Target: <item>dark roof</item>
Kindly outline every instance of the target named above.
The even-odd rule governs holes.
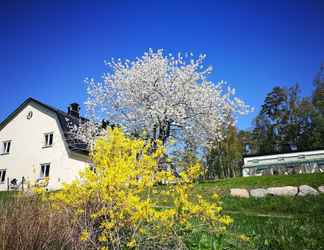
[[[72,132],[72,128],[79,127],[80,123],[87,121],[87,119],[83,117],[76,117],[56,108],[52,107],[37,100],[33,98],[29,97],[13,112],[5,119],[0,123],[0,130],[7,125],[10,121],[12,119],[23,109],[31,102],[35,103],[55,113],[57,116],[66,141],[70,150],[81,154],[88,155],[89,153],[87,145],[85,142],[76,139]]]

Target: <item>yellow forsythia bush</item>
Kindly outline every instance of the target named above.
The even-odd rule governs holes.
[[[158,161],[164,154],[164,148],[160,145],[152,152],[150,145],[146,145],[145,141],[138,139],[132,139],[126,136],[121,129],[108,130],[107,136],[97,140],[95,147],[91,155],[95,168],[95,172],[89,168],[80,173],[80,178],[72,183],[64,186],[63,190],[55,193],[52,198],[56,208],[66,212],[75,228],[75,233],[82,244],[78,247],[89,249],[186,249],[186,238],[192,231],[203,230],[212,236],[217,237],[225,232],[227,226],[232,222],[231,218],[220,214],[221,210],[218,203],[219,198],[215,195],[212,203],[207,202],[201,197],[191,197],[192,184],[200,172],[200,166],[196,164],[191,166],[177,178],[170,171],[158,169]],[[174,183],[165,185],[158,185],[161,183]]]

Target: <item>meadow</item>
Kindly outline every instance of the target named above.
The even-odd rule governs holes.
[[[223,213],[230,215],[234,220],[227,233],[223,237],[222,242],[222,249],[267,249],[271,250],[312,249],[317,250],[324,249],[324,193],[317,196],[297,197],[277,197],[253,198],[246,199],[242,198],[229,197],[229,189],[233,187],[248,188],[278,186],[306,184],[315,187],[324,184],[324,174],[303,174],[305,175],[285,176],[276,176],[244,177],[215,181],[196,183],[193,196],[200,195],[207,199],[214,193],[221,193],[221,206],[224,208]],[[196,231],[187,242],[190,249],[211,249],[212,242],[207,233]],[[5,207],[16,193],[0,192],[0,209]]]
[[[234,222],[224,240],[224,249],[274,249],[278,250],[305,249],[324,249],[324,193],[317,196],[297,197],[277,197],[251,198],[250,199],[229,197],[229,188],[262,188],[287,185],[296,186],[305,184],[316,188],[324,183],[324,174],[309,174],[282,176],[271,176],[241,177],[216,181],[206,182],[196,184],[195,191],[207,199],[215,192],[223,194],[221,204],[224,208],[224,212],[232,216]],[[204,248],[202,243],[194,246],[193,248],[200,249],[208,249],[207,240]],[[242,235],[247,237],[240,237]]]

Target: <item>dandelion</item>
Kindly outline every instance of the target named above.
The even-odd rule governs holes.
[[[243,241],[248,241],[251,239],[249,237],[244,234],[240,234],[242,235],[239,235],[239,239]]]

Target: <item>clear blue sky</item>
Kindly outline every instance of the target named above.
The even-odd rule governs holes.
[[[61,0],[55,1],[7,1],[1,0],[0,5],[0,119],[1,121],[29,96],[54,106],[64,109],[72,102],[84,103],[86,96],[85,85],[83,81],[85,77],[93,77],[99,80],[105,70],[104,61],[112,57],[131,58],[142,55],[148,48],[164,48],[167,52],[188,51],[208,54],[207,63],[214,66],[213,80],[226,80],[236,89],[239,96],[258,110],[268,92],[276,85],[288,86],[296,82],[300,84],[304,94],[310,94],[312,89],[312,81],[321,64],[324,60],[324,1],[301,0],[289,1],[280,0],[266,1],[228,1],[169,1],[165,0],[157,1],[65,1]],[[251,126],[251,122],[256,113],[239,119],[239,128],[247,128]]]

